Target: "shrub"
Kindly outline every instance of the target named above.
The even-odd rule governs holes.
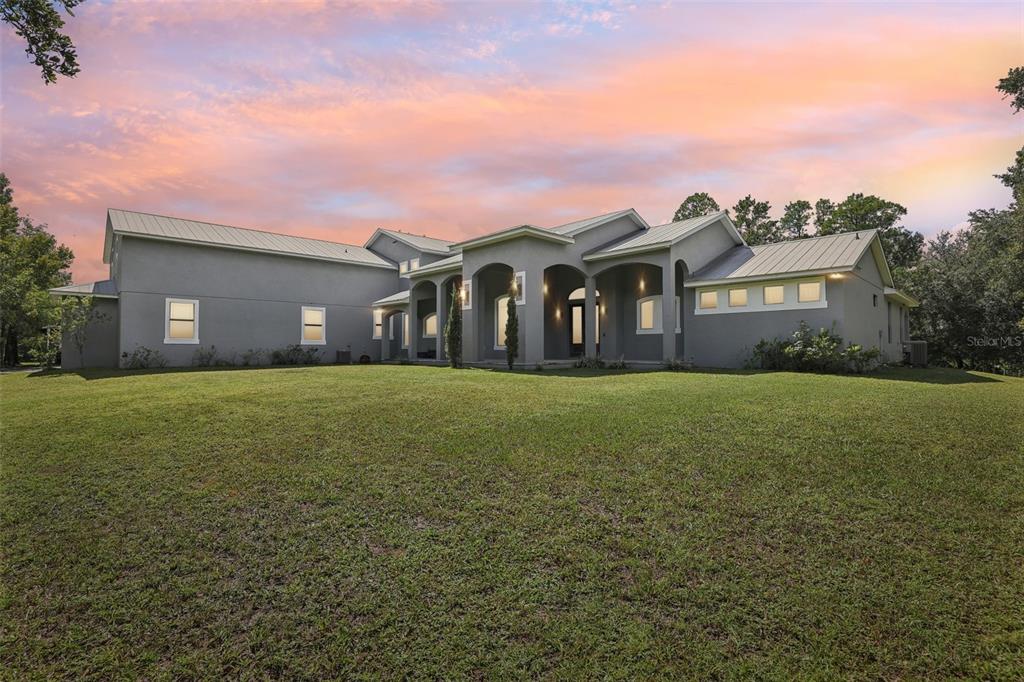
[[[628,369],[628,365],[624,359],[624,356],[620,355],[618,359],[607,363],[606,368],[614,370],[621,370]]]
[[[455,368],[461,367],[462,361],[462,298],[460,290],[453,281],[452,288],[452,302],[444,330],[445,351],[448,358],[450,367]]]
[[[691,368],[689,364],[682,360],[674,358],[667,358],[663,364],[663,369],[667,371],[685,371]]]
[[[247,366],[260,365],[262,362],[263,356],[266,352],[262,349],[254,349],[250,348],[241,354],[241,362],[242,366]]]
[[[543,364],[538,362],[533,369],[538,372],[543,372],[544,370],[544,366]]]
[[[508,368],[511,371],[515,360],[518,356],[518,323],[516,299],[516,289],[514,283],[509,292],[507,304],[507,320],[505,330],[506,357]]]
[[[574,367],[578,368],[597,369],[605,368],[605,362],[599,357],[582,356],[575,361]]]
[[[232,367],[237,365],[237,353],[233,352],[227,355],[221,355],[216,358],[213,364],[217,367]]]
[[[301,365],[318,364],[321,350],[317,348],[303,346],[299,344],[293,344],[281,349],[276,349],[271,352],[271,364],[278,365]]]
[[[196,349],[193,354],[192,361],[192,365],[198,367],[206,367],[213,366],[217,360],[217,352],[215,346],[212,345],[208,350],[201,347]]]
[[[130,354],[124,351],[121,356],[122,360],[122,366],[127,369],[138,369],[161,368],[166,366],[166,360],[160,352],[144,346],[139,346]]]
[[[775,370],[839,373],[850,372],[862,373],[876,367],[881,359],[881,351],[874,347],[866,350],[858,344],[851,344],[844,348],[843,339],[832,330],[822,328],[815,334],[802,320],[799,327],[788,339],[762,339],[754,347],[751,359],[746,363],[748,367]]]

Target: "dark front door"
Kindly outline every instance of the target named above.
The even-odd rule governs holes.
[[[590,320],[591,316],[585,312],[586,308],[583,301],[571,301],[569,305],[570,329],[570,355],[574,357],[585,355],[585,334],[592,332],[598,340],[597,351],[600,352],[599,337],[596,322]],[[592,328],[587,327],[592,324]]]

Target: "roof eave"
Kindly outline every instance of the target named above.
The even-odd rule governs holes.
[[[566,236],[574,237],[578,235],[623,217],[632,217],[635,223],[643,229],[650,229],[650,225],[639,214],[634,208],[630,208],[610,214],[603,219],[595,223],[578,228],[569,232],[563,233]]]
[[[143,234],[129,231],[121,231],[115,229],[112,234],[135,238],[177,243],[255,253],[277,255],[312,260],[394,270],[399,270],[396,265],[388,263],[377,263],[326,257],[262,248],[253,248],[244,246],[215,243],[206,241],[185,239],[156,235]]]
[[[462,268],[462,261],[454,263],[446,264],[435,268],[432,263],[414,270],[410,270],[405,273],[407,277],[412,278],[450,271],[461,270]]]
[[[100,294],[85,292],[62,291],[60,288],[56,288],[48,290],[49,295],[54,297],[67,296],[87,297],[105,299],[119,299],[119,295],[113,294]]]
[[[371,237],[364,243],[363,248],[369,249],[372,243],[381,236],[388,236],[422,253],[428,253],[434,255],[451,255],[451,249],[438,249],[415,244],[404,238],[401,232],[377,228]]]
[[[884,290],[884,294],[887,300],[895,301],[903,304],[909,307],[916,307],[920,306],[920,301],[913,297],[893,287],[886,287]]]
[[[571,236],[566,236],[536,227],[530,226],[519,226],[454,244],[451,248],[464,250],[471,248],[477,248],[515,239],[524,238],[535,238],[561,244],[571,244],[576,242]]]

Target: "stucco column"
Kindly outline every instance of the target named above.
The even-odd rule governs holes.
[[[525,305],[519,307],[517,311],[520,318],[520,324],[525,326],[525,342],[520,350],[520,355],[517,361],[532,365],[542,362],[544,358],[544,300],[543,289],[544,273],[542,269],[527,271],[525,286]]]
[[[597,300],[596,293],[596,279],[593,277],[586,277],[584,282],[585,290],[584,327],[585,353],[586,357],[596,357],[598,340],[596,336],[595,330],[598,325],[597,318],[599,314],[596,307]]]
[[[381,362],[388,361],[390,354],[390,343],[389,328],[393,322],[393,318],[385,314],[382,316],[381,333]]]
[[[667,263],[662,266],[662,307],[663,359],[674,359],[676,355],[676,336],[675,329],[676,325],[675,286],[675,270],[670,258]]]
[[[436,349],[436,359],[440,361],[446,358],[445,348],[444,327],[447,319],[448,310],[445,304],[446,298],[446,285],[439,282],[436,286],[436,307],[437,333],[435,341]]]
[[[417,299],[411,297],[407,309],[409,336],[409,341],[407,349],[408,357],[409,361],[417,361],[417,343],[419,336],[419,321],[416,314],[417,307]]]

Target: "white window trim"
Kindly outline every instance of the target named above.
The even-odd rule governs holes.
[[[326,308],[315,306],[302,306],[300,314],[300,345],[326,345]],[[308,310],[315,310],[321,312],[322,326],[322,340],[307,340],[304,338],[305,318],[305,312]]]
[[[730,287],[726,292],[727,306],[731,308],[745,308],[749,307],[750,291],[749,287]],[[743,304],[732,304],[732,291],[745,291]]]
[[[495,299],[494,330],[495,328],[494,343],[494,350],[506,350],[506,344],[499,344],[499,339],[504,339],[505,330],[503,329],[499,330],[499,326],[498,303],[501,299],[508,298],[508,294],[502,294]],[[507,303],[503,304],[507,306]]]
[[[404,260],[399,262],[399,270],[401,276],[407,273],[409,269],[409,260]]]
[[[515,302],[517,306],[525,305],[526,271],[515,272],[513,276],[513,281],[517,283]]]
[[[402,313],[402,317],[401,330],[402,338],[401,348],[405,349],[409,348],[409,342],[410,338],[409,329],[409,323],[410,317],[408,313]]]
[[[464,294],[462,301],[462,310],[471,310],[472,306],[472,281],[463,282],[461,289]]]
[[[413,258],[408,260],[408,271],[414,270],[419,268],[420,258]]]
[[[828,307],[828,290],[831,283],[823,276],[816,276],[745,283],[742,287],[726,285],[715,287],[695,288],[694,315],[750,313],[759,313],[777,311],[817,309]],[[727,301],[729,288],[747,288],[747,306],[720,306],[714,309],[701,309],[699,305],[700,292],[712,290],[723,291]],[[820,301],[798,302],[798,284],[818,281],[821,288]],[[765,286],[783,286],[784,302],[777,304],[764,304],[764,290]]]
[[[371,314],[372,335],[372,339],[377,340],[381,340],[382,338],[384,323],[384,313],[383,309],[372,309]],[[380,326],[380,331],[378,331],[377,317],[379,313],[381,319]]]
[[[663,325],[662,320],[663,312],[661,304],[662,294],[654,294],[638,299],[636,303],[636,334],[640,335],[659,334],[663,333]],[[640,308],[642,303],[651,299],[655,300],[654,329],[640,329],[641,312]],[[675,325],[674,332],[678,334],[682,332],[681,325],[681,298],[675,295]]]
[[[187,344],[196,345],[200,343],[199,338],[199,301],[195,299],[165,298],[165,331],[164,344]],[[194,322],[193,320],[194,332],[194,336],[190,339],[171,338],[169,333],[170,329],[170,308],[172,303],[192,304],[193,308]]]
[[[822,282],[813,282],[806,281],[797,283],[797,302],[802,304],[811,303],[816,303],[820,301],[823,295],[824,286]],[[818,298],[809,300],[801,300],[799,292],[800,286],[804,284],[811,284],[814,283],[818,283]]]
[[[436,327],[437,313],[430,313],[423,317],[423,331],[422,338],[429,339],[437,339]],[[427,331],[427,322],[431,317],[435,318],[435,333],[430,335]]]
[[[697,307],[702,310],[713,310],[719,307],[719,290],[710,290],[706,289],[698,292],[697,297]],[[704,307],[701,303],[701,300],[705,294],[714,294],[715,299],[713,306]]]

